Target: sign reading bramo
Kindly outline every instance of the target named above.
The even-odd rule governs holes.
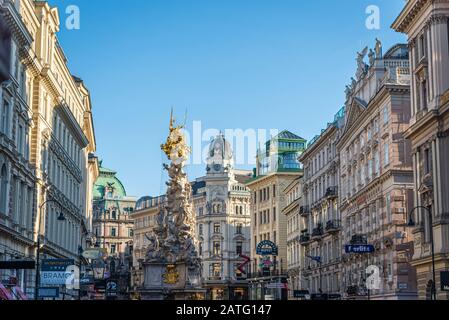
[[[75,265],[74,260],[72,259],[48,259],[42,261],[40,277],[41,281],[41,285],[63,285],[67,284],[68,280],[74,275],[70,267]]]

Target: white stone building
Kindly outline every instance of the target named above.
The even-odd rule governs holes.
[[[244,261],[243,256],[250,257],[250,193],[243,182],[251,177],[251,171],[235,170],[233,166],[233,152],[229,142],[225,140],[224,136],[220,135],[211,141],[207,162],[207,174],[203,177],[197,179],[192,185],[194,206],[196,213],[196,233],[199,249],[199,253],[202,258],[203,268],[203,284],[208,290],[208,298],[215,300],[227,299],[236,300],[248,297],[246,274],[249,269],[249,263],[241,272],[238,268]]]

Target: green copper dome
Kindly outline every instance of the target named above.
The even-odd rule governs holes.
[[[106,168],[102,167],[100,162],[99,176],[96,181],[94,185],[93,194],[94,199],[103,199],[106,195],[108,199],[109,198],[121,198],[126,196],[126,191],[123,185],[120,180],[116,176],[117,172]]]

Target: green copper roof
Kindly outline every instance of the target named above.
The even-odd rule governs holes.
[[[99,176],[96,181],[94,185],[93,194],[94,199],[99,199],[104,198],[107,188],[113,188],[113,197],[126,197],[126,191],[123,185],[120,180],[116,176],[116,172],[110,169],[105,168],[100,166],[99,172]]]
[[[276,136],[275,135],[274,139],[279,139],[296,140],[306,140],[301,137],[287,130],[285,130],[281,132]]]

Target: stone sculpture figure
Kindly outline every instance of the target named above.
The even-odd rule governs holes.
[[[359,80],[360,80],[366,71],[367,70],[367,66],[365,62],[364,63],[364,59],[368,51],[368,47],[365,47],[362,51],[357,53],[357,65],[358,65],[357,69],[357,73],[356,75]]]
[[[376,59],[382,59],[382,45],[381,41],[377,38],[376,39],[376,43],[375,47]]]
[[[371,48],[368,55],[369,59],[369,62],[370,66],[373,66],[375,62],[375,53]]]
[[[153,231],[150,235],[145,234],[145,237],[149,240],[149,244],[147,248],[147,256],[146,254],[147,261],[157,261],[161,256],[158,237],[157,236]]]

